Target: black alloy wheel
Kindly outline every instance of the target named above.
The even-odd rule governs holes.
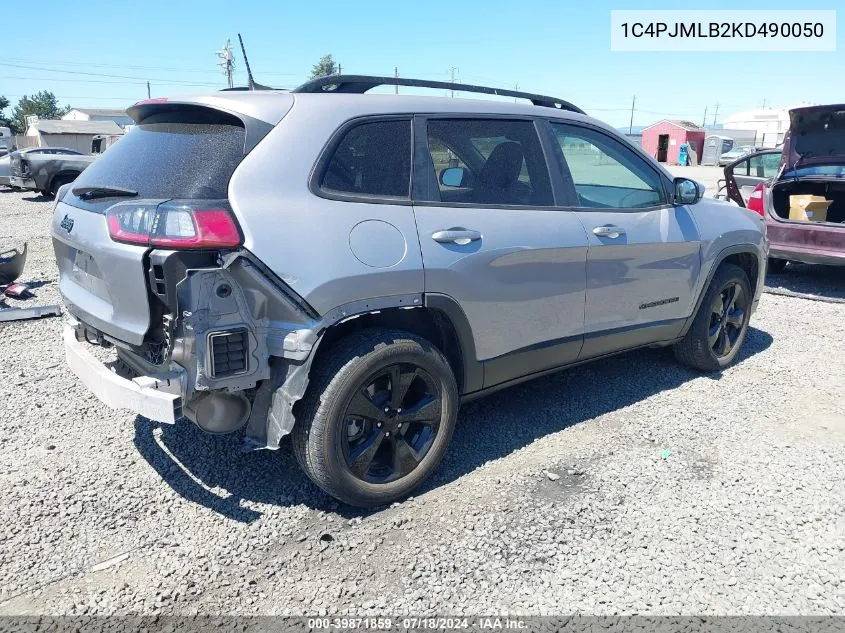
[[[385,367],[369,376],[351,398],[346,408],[343,423],[346,433],[342,438],[344,459],[352,474],[357,478],[370,483],[387,483],[405,477],[418,466],[430,449],[439,431],[442,405],[438,382],[424,369],[411,363],[399,363]]]
[[[741,284],[737,281],[733,281],[723,288],[720,293],[716,294],[713,298],[711,306],[710,325],[708,333],[708,342],[716,357],[721,358],[728,356],[732,351],[740,339],[746,319],[746,312],[749,308],[750,298]]]

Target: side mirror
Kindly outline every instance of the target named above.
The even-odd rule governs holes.
[[[439,180],[442,185],[450,187],[462,187],[467,179],[467,173],[464,168],[456,167],[450,167],[443,170],[440,174]]]
[[[679,177],[674,179],[674,203],[681,205],[688,205],[697,203],[703,197],[704,191],[703,185],[691,179]]]

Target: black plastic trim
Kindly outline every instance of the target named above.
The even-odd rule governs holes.
[[[577,361],[584,343],[583,335],[570,337],[544,342],[507,353],[503,355],[484,361],[484,387],[487,388],[549,369],[568,365]]]
[[[207,250],[159,250],[155,249],[148,252],[146,273],[147,274],[149,291],[163,303],[167,310],[174,314],[177,309],[177,284],[183,280],[188,269],[207,268],[215,266],[218,258],[218,252]],[[159,292],[158,286],[162,286],[163,292]]]
[[[765,275],[766,269],[766,261],[760,258],[757,247],[752,244],[737,244],[725,248],[716,256],[714,264],[708,272],[705,282],[702,287],[697,298],[694,309],[681,330],[678,337],[684,337],[689,330],[698,312],[716,271],[728,256],[738,254],[747,254],[754,255],[758,261],[758,283],[752,290],[752,303],[756,303],[759,299],[758,290],[760,288],[759,275]]]
[[[587,360],[630,349],[676,340],[681,336],[681,331],[686,324],[687,318],[678,318],[635,325],[585,334],[584,346],[579,360]]]
[[[640,329],[653,332],[652,324],[594,333],[584,337],[584,346],[578,359],[574,361],[549,367],[528,373],[523,373],[528,369],[542,365],[530,355],[537,354],[541,358],[549,353],[548,349],[565,351],[565,345],[574,343],[563,338],[548,345],[535,346],[529,349],[527,355],[522,349],[484,362],[485,375],[493,364],[516,353],[523,356],[517,360],[510,361],[519,363],[518,368],[509,370],[512,377],[501,382],[486,381],[490,383],[480,390],[463,394],[461,399],[462,403],[470,402],[506,388],[563,370],[573,368],[603,358],[610,357],[651,346],[667,344],[677,341],[677,337],[660,340],[651,340],[654,336],[644,336]],[[590,338],[597,339],[613,336],[618,345],[619,337],[627,337],[629,346],[593,356],[585,356],[586,343]],[[683,318],[677,320],[662,322],[657,325],[663,333],[671,332],[670,324],[676,328],[683,323]],[[581,337],[574,337],[579,341]]]
[[[442,312],[449,320],[455,329],[461,349],[461,355],[463,363],[463,371],[462,392],[466,393],[482,389],[484,384],[484,365],[478,361],[475,348],[472,329],[464,312],[456,300],[447,295],[435,293],[425,293],[424,298],[424,304],[426,308]]]
[[[583,110],[565,100],[554,97],[512,90],[450,82],[394,77],[358,75],[332,75],[311,80],[292,90],[293,93],[340,93],[363,94],[375,87],[387,85],[431,88],[521,98],[531,101],[533,105],[571,111],[581,114],[586,114]]]

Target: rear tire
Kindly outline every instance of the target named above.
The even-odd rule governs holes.
[[[734,264],[722,263],[716,272],[708,288],[693,322],[685,337],[674,346],[675,357],[683,364],[699,371],[709,372],[721,370],[733,363],[746,336],[753,297],[749,280],[744,270]]]
[[[48,193],[49,197],[55,197],[57,194],[60,187],[64,185],[74,181],[78,175],[66,175],[54,178],[50,185],[50,188]]]
[[[785,270],[788,260],[776,258],[768,258],[767,265],[767,273],[773,274],[777,274],[781,273]]]
[[[384,505],[407,496],[429,476],[441,461],[453,434],[459,403],[456,381],[449,364],[441,352],[426,340],[404,331],[371,329],[360,332],[339,341],[315,362],[308,391],[303,399],[292,434],[294,452],[300,465],[312,481],[328,494],[349,505],[364,507]]]

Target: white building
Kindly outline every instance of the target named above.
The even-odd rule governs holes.
[[[790,125],[789,108],[760,108],[736,113],[726,118],[723,122],[724,133],[730,137],[730,133],[726,130],[754,130],[757,134],[756,145],[762,147],[774,147],[782,142],[785,134],[788,130]],[[810,104],[800,104],[805,106]]]
[[[62,120],[87,121],[111,121],[123,128],[134,123],[124,109],[75,108],[62,117]]]
[[[53,120],[39,119],[36,115],[27,116],[27,125],[26,136],[34,139],[33,145],[41,147],[61,147],[75,150],[85,154],[90,154],[94,151],[101,152],[124,134],[123,130],[112,120],[96,121],[74,120]]]

